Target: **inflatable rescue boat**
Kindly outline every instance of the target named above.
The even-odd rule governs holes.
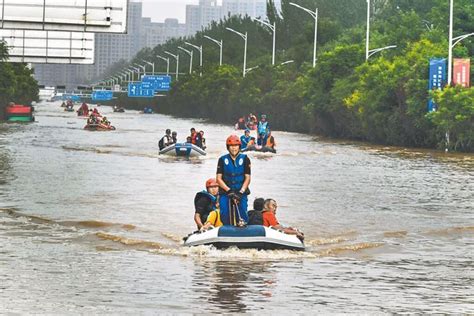
[[[242,150],[242,152],[254,152],[271,153],[276,153],[276,150],[273,148],[268,147],[264,146],[258,146],[252,145]]]
[[[173,155],[177,156],[190,157],[205,156],[206,152],[201,148],[193,144],[189,143],[176,143],[164,148],[158,152],[161,155]]]
[[[275,229],[259,225],[250,225],[245,227],[225,226],[211,229],[204,232],[196,232],[191,234],[184,238],[184,246],[190,246],[211,245],[219,249],[231,247],[235,247],[245,249],[249,248],[271,250],[280,249],[304,251],[305,247],[304,243],[295,235],[289,235]]]
[[[102,131],[115,130],[115,127],[111,125],[101,124],[103,123],[99,123],[97,124],[87,124],[84,128],[85,130],[96,131]]]

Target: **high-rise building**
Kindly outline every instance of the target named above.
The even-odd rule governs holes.
[[[239,15],[243,16],[247,15],[253,18],[266,18],[266,0],[222,0],[222,4],[224,16],[229,14],[234,15]]]
[[[223,16],[222,10],[222,6],[218,5],[217,0],[199,0],[199,5],[186,5],[186,18],[187,34],[192,35],[206,27],[213,21],[219,21]]]
[[[167,18],[169,19],[165,19],[164,23],[156,23],[152,22],[144,25],[145,43],[145,47],[155,47],[156,45],[163,44],[167,41],[173,38],[177,38],[185,36],[187,33],[187,29],[186,24],[182,24],[176,19]]]

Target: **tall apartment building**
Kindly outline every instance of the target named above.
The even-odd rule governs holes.
[[[173,19],[169,18],[165,19],[164,23],[156,23],[154,22],[144,23],[145,47],[153,47],[160,44],[163,44],[167,41],[173,38],[177,38],[185,36],[187,33],[187,29],[186,24],[179,23],[178,19]]]
[[[219,21],[223,16],[222,6],[218,5],[217,0],[199,0],[199,5],[186,5],[186,20],[187,34],[192,35],[199,31],[203,28],[207,27],[212,21]]]
[[[222,0],[222,5],[218,5],[217,0],[200,0],[198,5],[186,5],[186,17],[187,35],[193,35],[198,31],[200,31],[208,26],[213,21],[218,21],[228,15],[240,15],[244,16],[247,15],[253,18],[266,18],[266,0]],[[281,0],[275,2],[278,9],[280,6]]]

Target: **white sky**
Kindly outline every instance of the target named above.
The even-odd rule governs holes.
[[[151,17],[153,22],[163,22],[167,18],[178,18],[180,23],[185,23],[185,8],[187,4],[198,4],[200,0],[142,0],[143,6],[143,17]]]

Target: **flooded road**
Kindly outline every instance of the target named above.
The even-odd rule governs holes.
[[[307,252],[242,250],[232,249],[221,251],[207,247],[183,248],[181,238],[194,230],[193,199],[196,192],[202,190],[206,179],[215,175],[218,157],[225,152],[225,138],[233,132],[232,127],[159,115],[146,115],[133,111],[113,114],[108,106],[99,108],[118,129],[112,132],[84,132],[85,120],[62,110],[58,104],[39,104],[34,124],[0,124],[0,312],[25,313],[200,313],[204,312],[327,313],[474,313],[474,156],[339,142],[294,133],[274,132],[279,154],[251,154],[252,164],[251,203],[255,197],[275,198],[279,204],[278,217],[281,222],[300,228],[306,235]],[[204,130],[208,145],[207,156],[189,160],[158,156],[157,143],[166,128],[178,131],[178,140],[184,140],[191,127]]]

